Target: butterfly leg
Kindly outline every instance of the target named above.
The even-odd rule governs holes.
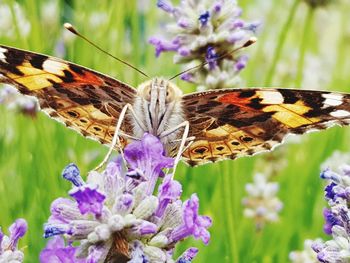
[[[121,144],[119,139],[119,135],[135,140],[139,140],[141,139],[126,134],[122,131],[121,130],[121,126],[124,119],[128,110],[130,111],[134,118],[137,124],[145,131],[146,129],[142,124],[142,123],[137,116],[132,107],[132,105],[128,104],[126,104],[123,108],[120,114],[115,130],[111,145],[110,146],[109,150],[104,159],[94,170],[98,170],[104,166],[108,161],[115,147],[117,146],[120,151],[123,160],[126,165],[126,159],[125,161],[124,155]]]
[[[129,139],[136,141],[140,141],[141,139],[130,135],[126,133],[121,130],[119,133],[120,135]]]
[[[119,137],[122,133],[120,130],[122,123],[125,117],[126,113],[130,105],[128,104],[124,106],[121,112],[118,120],[117,123],[112,141],[109,150],[104,159],[94,170],[98,170],[104,166],[108,161],[112,153],[116,145],[120,150],[121,155],[124,162],[125,163],[126,163],[122,149],[122,148]]]
[[[170,129],[165,131],[160,134],[159,138],[162,138],[171,134],[179,130],[179,129],[184,128],[184,133],[183,131],[182,137],[180,143],[179,149],[174,161],[173,176],[174,176],[177,165],[181,157],[184,150],[186,141],[187,141],[189,130],[189,122],[187,121],[185,121]]]

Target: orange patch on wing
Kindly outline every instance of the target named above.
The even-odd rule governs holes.
[[[238,106],[247,107],[247,104],[249,104],[252,97],[245,98],[241,98],[239,97],[240,93],[238,92],[234,92],[224,95],[223,96],[218,98],[218,101],[223,103],[236,105]]]
[[[102,85],[104,81],[93,73],[87,71],[83,71],[83,74],[79,74],[73,71],[70,71],[70,72],[73,76],[75,83],[75,84],[79,84],[98,85]]]
[[[251,110],[252,108],[248,106],[251,102],[251,99],[255,97],[256,96],[245,98],[241,98],[239,97],[240,93],[238,92],[233,92],[231,93],[230,93],[218,98],[218,101],[223,103],[230,104],[234,105]]]

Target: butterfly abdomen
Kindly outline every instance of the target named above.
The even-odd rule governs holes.
[[[138,88],[138,95],[135,100],[133,108],[141,123],[145,127],[141,127],[133,117],[134,136],[140,139],[145,132],[150,133],[160,138],[164,145],[172,144],[174,140],[179,139],[183,132],[183,128],[176,129],[165,136],[162,136],[172,129],[176,127],[185,121],[183,114],[182,103],[182,93],[180,89],[173,84],[165,80],[158,78],[156,78],[141,84]]]

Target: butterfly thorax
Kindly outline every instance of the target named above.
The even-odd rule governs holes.
[[[159,137],[164,132],[180,124],[184,121],[182,110],[182,92],[176,85],[161,78],[155,78],[151,80],[143,83],[138,88],[138,95],[133,106],[134,109],[140,121],[145,127],[141,127],[134,119],[133,123],[134,129],[134,135],[137,137],[141,137],[145,131]],[[167,136],[166,135],[162,141],[166,144],[179,137],[179,130]]]

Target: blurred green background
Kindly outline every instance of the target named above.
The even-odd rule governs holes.
[[[189,246],[200,247],[200,253],[194,262],[288,262],[289,251],[302,249],[304,238],[326,237],[322,230],[323,221],[322,208],[325,204],[323,197],[323,183],[319,178],[320,164],[336,150],[350,151],[350,128],[335,127],[326,131],[304,135],[279,147],[276,155],[267,154],[193,168],[180,164],[175,177],[183,184],[185,198],[195,191],[200,196],[200,213],[210,215],[214,222],[210,230],[212,237],[208,247],[191,238],[185,241],[178,249],[178,254]],[[152,76],[171,76],[181,71],[181,66],[172,64],[172,54],[163,54],[158,60],[154,56],[153,47],[146,43],[149,37],[160,32],[161,24],[168,21],[168,17],[156,7],[156,1],[146,0],[124,0],[92,2],[88,1],[44,1],[36,0],[0,1],[0,43],[20,48],[62,57],[66,59],[113,76],[135,87],[146,79],[64,31],[62,24],[68,21],[75,25],[82,33],[105,49],[145,71]],[[325,7],[313,9],[302,1],[283,1],[275,0],[253,1],[237,1],[244,11],[243,18],[248,21],[261,20],[263,24],[256,44],[244,51],[251,57],[247,67],[242,73],[242,86],[257,87],[264,86],[295,87],[350,92],[350,4],[348,0],[337,1]],[[27,262],[37,262],[39,252],[45,245],[42,228],[49,215],[50,204],[56,197],[66,196],[71,184],[61,179],[61,171],[69,162],[76,162],[84,175],[102,160],[108,149],[93,141],[86,139],[40,113],[33,119],[0,106],[0,225],[5,229],[19,216],[29,221],[29,232],[19,244],[24,248]],[[253,174],[274,165],[278,167],[281,160],[286,162],[273,179],[281,184],[278,196],[284,205],[279,222],[266,224],[264,228],[257,232],[254,220],[244,218],[242,200],[245,195],[245,183],[252,181]],[[188,93],[196,88],[178,80],[174,81]]]

